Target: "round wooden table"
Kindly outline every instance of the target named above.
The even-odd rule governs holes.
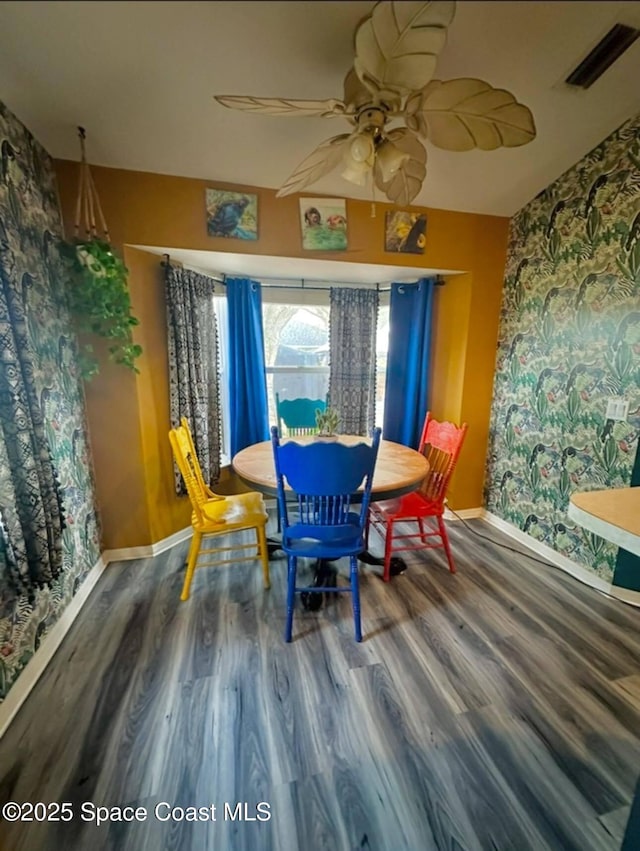
[[[372,485],[372,501],[379,501],[396,497],[413,491],[428,473],[428,463],[424,456],[411,448],[391,441],[381,440]],[[265,441],[246,448],[237,453],[232,460],[232,465],[235,472],[248,486],[266,495],[277,495],[277,488],[271,440]],[[351,435],[339,435],[338,442],[348,445],[353,445],[363,442],[369,442],[367,438]],[[300,444],[311,443],[316,439],[312,436],[290,438]],[[282,439],[283,444],[288,439]]]
[[[427,474],[429,467],[426,458],[415,450],[392,441],[380,440],[372,487],[372,501],[380,501],[397,497],[414,490]],[[238,477],[250,487],[266,495],[277,496],[277,486],[271,440],[248,446],[232,458],[232,466]],[[328,561],[319,560],[316,566],[316,585],[327,585],[325,570],[332,570]],[[322,604],[322,593],[309,593],[302,601],[306,609],[317,610]],[[359,560],[369,565],[384,566],[384,558],[373,555],[370,551],[364,551],[358,555]],[[401,557],[392,557],[390,575],[396,575],[405,571],[407,566]],[[360,436],[339,435],[337,441],[351,446],[369,439]],[[282,547],[277,540],[268,538],[270,557]],[[289,438],[302,444],[314,442],[313,435]],[[285,443],[289,439],[283,438],[280,443]]]

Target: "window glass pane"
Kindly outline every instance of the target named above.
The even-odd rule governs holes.
[[[277,424],[275,393],[279,394],[280,399],[310,398],[316,400],[325,400],[328,390],[329,306],[269,304],[263,303],[263,313],[269,418],[270,424]]]

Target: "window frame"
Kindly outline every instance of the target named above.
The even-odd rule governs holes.
[[[263,283],[256,279],[262,285],[262,304],[280,304],[295,307],[330,306],[330,286],[350,287],[361,289],[366,285],[360,284],[345,284],[337,282],[315,282],[305,287],[304,282],[280,280]],[[220,396],[222,415],[221,431],[222,465],[231,465],[229,430],[230,414],[228,382],[224,381],[228,365],[228,322],[226,294],[223,286],[213,294],[218,329],[220,386]],[[265,366],[265,375],[289,372],[303,374],[329,374],[329,366]],[[384,387],[386,380],[386,368],[380,369],[377,357],[376,372],[376,403],[378,399],[380,386],[383,388],[381,399],[382,404],[376,404],[376,425],[382,426],[384,402]],[[380,293],[379,311],[389,310],[390,294],[386,291]],[[378,323],[378,333],[380,329],[380,317]]]

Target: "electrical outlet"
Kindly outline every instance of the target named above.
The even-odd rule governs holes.
[[[606,419],[614,420],[615,421],[626,420],[628,415],[629,401],[623,397],[610,397],[607,402],[606,414],[605,415]]]

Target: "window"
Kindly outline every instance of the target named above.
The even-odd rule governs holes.
[[[329,373],[329,290],[314,293],[316,303],[294,303],[298,289],[292,287],[292,292],[281,303],[270,301],[268,287],[263,288],[263,318],[269,425],[277,424],[275,397],[276,391],[282,399],[304,398],[325,399],[328,393]],[[229,411],[228,385],[224,378],[227,371],[228,333],[226,296],[216,293],[214,300],[218,328],[220,372],[220,396],[223,419],[222,426],[222,464],[230,464]],[[389,330],[389,305],[381,302],[378,314],[375,424],[382,427]]]
[[[324,400],[328,392],[329,370],[329,306],[263,303],[263,316],[269,421],[270,425],[277,424],[275,396],[277,392],[280,399],[308,398],[315,400]]]

